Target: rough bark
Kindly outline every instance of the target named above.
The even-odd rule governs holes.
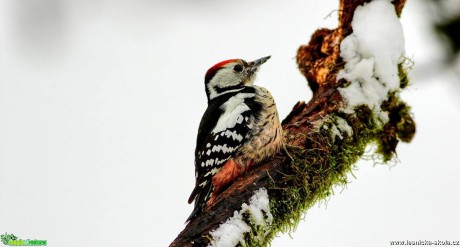
[[[234,211],[240,210],[243,202],[247,202],[255,190],[263,187],[267,189],[271,204],[273,217],[273,224],[269,230],[264,233],[267,240],[262,242],[263,245],[269,243],[276,233],[285,231],[293,227],[297,223],[304,211],[320,200],[328,196],[333,186],[345,182],[346,174],[363,153],[366,145],[374,141],[379,147],[378,152],[387,160],[394,154],[398,140],[410,141],[415,132],[415,127],[406,104],[395,95],[391,95],[381,108],[389,113],[390,119],[389,123],[379,127],[372,121],[372,112],[364,107],[356,109],[357,115],[348,115],[339,110],[346,104],[337,89],[347,82],[336,79],[338,71],[342,69],[344,64],[340,56],[340,42],[352,32],[351,22],[355,8],[370,0],[340,0],[339,17],[339,27],[333,30],[319,29],[312,35],[309,44],[299,47],[297,55],[297,62],[300,70],[306,78],[313,93],[313,97],[308,103],[298,102],[282,123],[290,157],[283,151],[240,178],[216,199],[216,203],[204,213],[187,224],[185,228],[169,246],[206,246],[210,243],[209,232],[215,229],[233,215]],[[353,129],[353,135],[345,136],[340,140],[331,140],[330,133],[318,130],[314,123],[322,120],[337,116],[344,118]],[[395,0],[393,3],[399,16],[406,0]],[[252,245],[251,236],[246,236],[248,245]]]

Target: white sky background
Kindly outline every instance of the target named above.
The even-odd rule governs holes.
[[[298,46],[307,43],[315,28],[336,27],[336,13],[325,19],[328,14],[337,8],[337,1],[261,1],[171,1],[164,3],[144,0],[128,1],[88,0],[83,1],[57,0],[0,0],[0,233],[13,233],[21,239],[47,239],[50,246],[167,246],[184,227],[183,223],[193,208],[186,202],[194,184],[193,154],[197,128],[206,104],[203,81],[205,71],[215,63],[228,58],[254,59],[268,55],[273,56],[262,68],[256,83],[269,88],[276,100],[283,119],[298,100],[309,100],[311,93],[303,77],[296,68],[295,57]],[[272,246],[389,246],[389,240],[460,240],[460,192],[460,161],[458,161],[460,106],[458,81],[445,71],[438,72],[429,70],[439,64],[439,50],[432,37],[427,36],[426,12],[414,0],[410,0],[404,10],[402,21],[405,30],[407,54],[416,61],[412,76],[412,85],[402,96],[413,108],[418,132],[412,143],[398,145],[399,163],[391,168],[362,161],[346,189],[338,188],[327,204],[311,209],[292,237],[284,235],[274,241]]]

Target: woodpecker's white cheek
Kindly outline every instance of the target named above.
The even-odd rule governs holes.
[[[212,99],[217,96],[217,93],[215,89],[214,88],[214,87],[211,82],[209,84],[208,82],[207,88],[209,92],[209,98]]]
[[[240,78],[232,71],[230,71],[227,69],[223,69],[216,74],[211,81],[210,84],[215,87],[217,86],[222,88],[225,87],[236,85],[240,82]]]
[[[238,85],[242,82],[244,77],[243,74],[239,73],[235,73],[232,69],[228,68],[224,68],[217,72],[217,73],[208,84],[207,86],[208,90],[210,93],[210,99],[211,99],[220,95],[216,90],[216,88],[224,88]],[[239,91],[240,90],[229,90],[225,92],[224,93]]]

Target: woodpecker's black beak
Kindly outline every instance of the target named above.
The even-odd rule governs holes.
[[[260,65],[261,65],[267,61],[271,56],[266,56],[248,63],[249,67],[250,66],[249,70],[251,74],[255,73]]]

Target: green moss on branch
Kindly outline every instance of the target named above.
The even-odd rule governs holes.
[[[267,233],[267,229],[259,230],[255,229],[253,235],[267,234],[264,244],[269,244],[278,232],[286,233],[294,230],[306,211],[314,205],[330,196],[336,186],[344,186],[348,183],[347,174],[351,173],[356,163],[363,155],[368,145],[372,144],[377,145],[376,155],[385,162],[390,160],[395,153],[393,143],[381,138],[387,134],[387,128],[396,128],[395,138],[414,136],[410,128],[399,128],[409,112],[409,108],[399,98],[393,97],[393,102],[397,107],[398,121],[388,123],[382,126],[373,115],[373,111],[363,105],[355,109],[356,114],[335,113],[321,123],[322,127],[306,136],[305,141],[306,148],[302,149],[291,147],[288,151],[294,159],[282,171],[281,179],[272,182],[272,187],[268,189],[271,200],[271,211],[274,220]],[[343,138],[339,138],[331,132],[333,126],[336,126],[339,118],[344,119],[352,129],[352,135],[342,131]]]

